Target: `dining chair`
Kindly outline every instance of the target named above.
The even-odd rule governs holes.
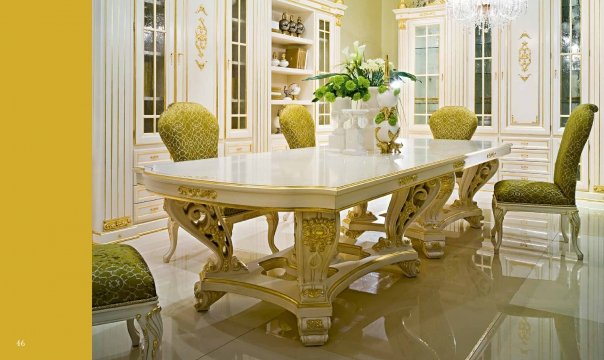
[[[127,329],[131,339],[133,348],[141,346],[139,359],[161,359],[161,345],[163,333],[163,327],[154,279],[145,261],[138,251],[129,245],[121,244],[92,245],[92,326],[121,321],[126,321]],[[141,338],[134,324],[134,319],[138,322],[142,330],[143,339],[141,344]]]
[[[310,113],[305,106],[299,105],[286,105],[281,111],[279,119],[281,130],[291,150],[292,149],[303,148],[316,146],[315,133],[315,123]]]
[[[189,102],[178,102],[170,105],[161,115],[158,122],[158,132],[174,162],[214,158],[218,156],[219,125],[215,116],[200,104]],[[274,239],[278,223],[278,214],[274,212],[228,208],[222,208],[224,223],[231,228],[236,223],[260,216],[265,216],[268,223],[268,242],[272,253],[278,252]],[[164,262],[169,262],[176,249],[178,234],[178,225],[173,219],[168,218],[168,229],[170,240],[170,248],[163,258]]]
[[[430,117],[428,123],[434,139],[465,140],[471,140],[471,139],[477,128],[478,122],[476,114],[463,106],[445,106],[434,112]]]
[[[494,225],[491,231],[491,239],[497,254],[502,242],[503,221],[507,211],[549,213],[560,214],[560,229],[564,239],[567,243],[568,239],[564,225],[569,220],[572,243],[579,260],[583,260],[583,254],[578,247],[578,237],[580,230],[580,219],[575,200],[576,181],[581,154],[588,139],[594,120],[594,113],[598,111],[598,106],[591,104],[581,104],[572,111],[564,130],[555,164],[553,183],[528,180],[502,180],[495,184],[492,206]]]

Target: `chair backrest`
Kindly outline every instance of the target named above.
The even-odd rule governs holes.
[[[575,195],[577,176],[581,154],[588,139],[594,120],[594,113],[598,111],[598,106],[591,104],[581,104],[573,110],[565,127],[561,141],[559,151],[556,160],[554,172],[554,182],[560,189],[565,197],[571,200],[575,201]]]
[[[289,146],[292,149],[311,147],[315,147],[315,126],[314,121],[309,111],[303,105],[287,105],[281,111],[280,118],[279,116],[280,127]]]
[[[477,117],[475,113],[462,106],[446,106],[439,109],[432,114],[429,119],[429,125],[434,139],[466,140],[470,140],[477,128],[478,122]]]
[[[199,104],[188,102],[172,103],[160,116],[158,124],[158,131],[172,158],[175,162],[210,158],[218,157],[218,148],[219,126],[216,118],[206,108]]]

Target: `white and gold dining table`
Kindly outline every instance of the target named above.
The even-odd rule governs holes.
[[[481,211],[472,200],[473,195],[497,172],[499,157],[510,153],[510,145],[483,141],[416,139],[402,139],[403,146],[400,154],[384,154],[348,155],[321,147],[262,153],[256,153],[176,163],[162,163],[146,166],[142,173],[142,180],[146,188],[165,197],[164,208],[172,220],[208,247],[214,255],[204,267],[194,288],[197,311],[205,311],[227,292],[250,296],[279,305],[297,316],[300,339],[304,345],[322,345],[327,341],[331,320],[333,299],[353,281],[370,272],[386,266],[396,268],[409,277],[417,276],[419,263],[418,254],[404,234],[411,224],[417,221],[420,233],[439,232],[446,223],[463,218],[475,226],[480,226]],[[225,207],[295,212],[294,246],[247,264],[243,263],[234,255],[231,228],[223,223],[222,212]],[[392,194],[384,222],[377,219],[367,209],[367,201]],[[444,247],[444,238],[419,236],[423,251],[428,255],[437,255]],[[359,242],[356,238],[364,231],[379,231],[385,234],[377,242]],[[449,207],[444,206],[453,190],[457,172],[459,199]],[[341,230],[340,211],[352,208]]]

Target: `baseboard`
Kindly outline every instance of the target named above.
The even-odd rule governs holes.
[[[165,218],[155,220],[135,225],[122,229],[110,232],[96,233],[93,232],[93,242],[98,243],[116,243],[140,238],[141,236],[167,229],[167,219]]]

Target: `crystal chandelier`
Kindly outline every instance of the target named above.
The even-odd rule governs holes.
[[[447,15],[463,23],[465,28],[472,31],[474,27],[478,28],[481,32],[488,32],[491,28],[502,27],[525,12],[527,7],[527,0],[446,0]]]

